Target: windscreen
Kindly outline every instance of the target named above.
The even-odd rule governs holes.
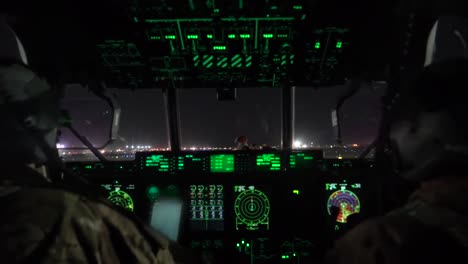
[[[65,90],[65,95],[62,101],[62,108],[68,111],[74,128],[84,137],[88,139],[95,147],[105,147],[99,150],[108,160],[133,160],[135,152],[142,151],[168,149],[167,128],[162,90],[158,89],[133,90],[119,89],[109,89],[109,94],[115,98],[121,108],[120,124],[118,138],[107,146],[109,140],[113,114],[112,108],[103,100],[96,96],[85,87],[78,85],[68,85]],[[66,161],[93,161],[98,159],[88,150],[84,149],[85,145],[66,128],[61,128],[61,133],[58,144],[60,156]]]

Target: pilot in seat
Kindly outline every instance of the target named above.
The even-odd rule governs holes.
[[[237,150],[250,150],[251,148],[251,147],[248,143],[248,138],[245,136],[239,136],[239,137],[235,139],[236,147]]]
[[[51,85],[28,66],[26,54],[20,41],[13,30],[4,22],[0,22],[0,138],[2,149],[0,153],[0,198],[1,202],[0,235],[0,255],[3,263],[187,263],[193,263],[188,255],[180,254],[180,248],[160,234],[126,215],[102,198],[84,194],[55,182],[47,173],[49,165],[60,161],[56,148],[56,134],[60,119],[59,98]]]
[[[410,91],[402,91],[399,101],[399,113],[391,123],[390,138],[393,161],[401,176],[405,179],[419,184],[418,188],[410,197],[406,205],[382,217],[366,221],[360,224],[336,242],[332,251],[328,254],[327,263],[365,264],[373,263],[447,263],[466,262],[468,249],[468,174],[465,165],[468,158],[468,105],[466,101],[466,93],[468,70],[468,50],[466,44],[468,29],[468,19],[456,17],[441,17],[434,27],[429,38],[425,69]]]

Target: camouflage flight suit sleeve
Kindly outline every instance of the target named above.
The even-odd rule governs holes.
[[[2,263],[176,263],[170,251],[170,242],[161,235],[154,232],[153,236],[159,243],[159,249],[153,249],[133,222],[120,214],[107,205],[93,202],[77,194],[53,189],[27,188],[1,196],[2,206],[2,216],[0,222],[1,241],[0,248]]]
[[[327,257],[327,263],[344,264],[368,264],[387,263],[391,264],[395,263],[399,263],[399,257],[398,244],[401,236],[390,227],[385,225],[380,220],[373,220],[362,223],[352,230],[342,238],[336,242],[332,251],[330,251]]]
[[[426,226],[419,221],[410,217],[403,215],[393,215],[367,221],[359,225],[348,233],[341,239],[336,242],[334,248],[328,254],[326,260],[326,264],[399,264],[406,263],[410,264],[419,263],[455,263],[461,259],[466,259],[466,250],[449,233],[442,229],[437,227]]]

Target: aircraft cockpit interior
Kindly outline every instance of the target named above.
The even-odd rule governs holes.
[[[23,43],[30,65],[46,76],[52,76],[64,86],[62,106],[65,116],[56,146],[67,173],[81,178],[97,188],[111,202],[172,240],[215,263],[314,263],[321,260],[334,241],[360,222],[383,213],[403,203],[412,187],[394,177],[381,176],[390,173],[386,160],[386,142],[383,136],[390,118],[388,102],[424,65],[428,38],[438,16],[422,6],[386,1],[377,4],[370,1],[320,1],[237,0],[233,1],[163,0],[74,1],[68,0],[49,3],[22,1],[28,8],[12,8],[4,18],[16,32]],[[439,29],[453,24],[439,20]]]

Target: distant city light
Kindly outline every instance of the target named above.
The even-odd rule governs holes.
[[[358,144],[354,144],[351,146],[355,147],[359,147],[359,145]]]
[[[295,140],[293,145],[295,148],[299,148],[303,145],[301,141],[299,140]]]

